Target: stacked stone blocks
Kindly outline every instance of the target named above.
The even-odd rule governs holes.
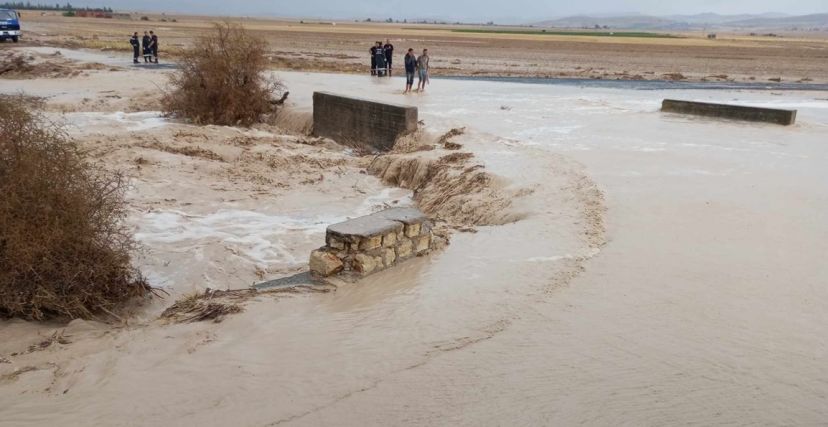
[[[310,269],[312,274],[318,277],[327,277],[340,274],[362,277],[388,268],[416,256],[428,253],[433,248],[433,235],[429,221],[421,212],[413,208],[394,208],[329,226],[326,233],[326,246],[312,252],[310,258]]]

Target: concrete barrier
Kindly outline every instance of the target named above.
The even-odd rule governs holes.
[[[386,269],[415,256],[427,253],[433,248],[435,244],[430,222],[419,210],[412,208],[392,208],[380,212],[329,226],[327,229],[325,246],[312,252],[309,261],[311,274],[316,277],[327,277],[340,274],[361,277]]]
[[[664,99],[662,105],[662,111],[669,112],[688,114],[752,121],[773,123],[783,125],[791,125],[795,123],[797,110],[773,109],[767,108],[709,103]]]
[[[418,117],[418,111],[416,107],[389,104],[342,96],[325,92],[315,92],[313,96],[313,133],[318,136],[331,138],[341,143],[363,147],[379,151],[388,151],[393,147],[398,137],[412,132],[417,129]]]

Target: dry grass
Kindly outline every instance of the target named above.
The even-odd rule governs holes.
[[[442,145],[445,149],[452,150],[457,150],[463,147],[461,144],[456,143],[449,141],[454,137],[462,135],[465,133],[465,128],[453,128],[444,134],[438,139],[437,144]]]
[[[118,306],[135,297],[145,296],[152,290],[139,272],[131,266],[131,253],[134,248],[134,240],[122,221],[126,214],[124,196],[126,181],[122,175],[105,171],[90,163],[75,143],[68,138],[60,127],[47,123],[28,98],[3,96],[0,100],[0,192],[3,196],[0,200],[0,315],[39,320],[52,317],[91,318],[103,313],[111,314]]]
[[[162,107],[167,114],[199,124],[240,125],[248,126],[261,120],[263,116],[274,111],[274,101],[282,95],[283,87],[279,82],[268,79],[265,75],[269,64],[266,42],[246,31],[243,27],[227,23],[215,25],[213,31],[198,38],[190,49],[183,52],[179,61],[180,69],[170,77],[172,90],[162,98]]]
[[[256,293],[256,291],[251,289],[222,291],[207,289],[204,293],[189,295],[177,301],[162,313],[161,318],[177,323],[185,323],[211,320],[215,322],[221,322],[226,315],[238,313],[242,311],[240,303]]]

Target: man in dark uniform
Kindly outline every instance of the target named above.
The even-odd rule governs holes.
[[[377,41],[376,44],[375,54],[376,70],[376,76],[384,76],[386,72],[386,59],[383,46],[381,41]]]
[[[130,43],[133,48],[133,63],[137,64],[139,63],[140,43],[137,32],[134,32],[134,33],[130,39]]]
[[[151,39],[148,33],[145,30],[142,40],[143,54],[145,64],[146,62],[148,64],[151,53],[150,47]]]
[[[153,31],[150,31],[151,39],[151,52],[155,63],[158,64],[158,39],[157,35],[155,35]],[[152,60],[149,62],[153,62]]]
[[[387,69],[389,78],[391,75],[394,46],[391,44],[389,39],[387,38],[386,43],[383,47],[385,55]]]
[[[377,74],[377,69],[376,71],[377,65],[376,61],[377,53],[377,49],[379,48],[378,43],[375,43],[369,50],[371,61],[371,75],[373,76]]]

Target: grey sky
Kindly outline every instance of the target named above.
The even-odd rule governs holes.
[[[74,2],[79,5],[101,6],[106,5],[116,9],[139,10],[152,10],[198,14],[247,15],[322,18],[360,18],[364,17],[401,19],[436,18],[465,21],[534,22],[552,18],[581,14],[616,14],[639,13],[656,15],[689,14],[709,12],[728,14],[779,12],[790,14],[828,13],[828,0],[791,0],[783,2],[766,0],[697,0],[688,2],[664,0],[580,0],[576,1],[522,0],[468,0],[462,1],[440,0],[233,0],[140,0],[90,0]]]

